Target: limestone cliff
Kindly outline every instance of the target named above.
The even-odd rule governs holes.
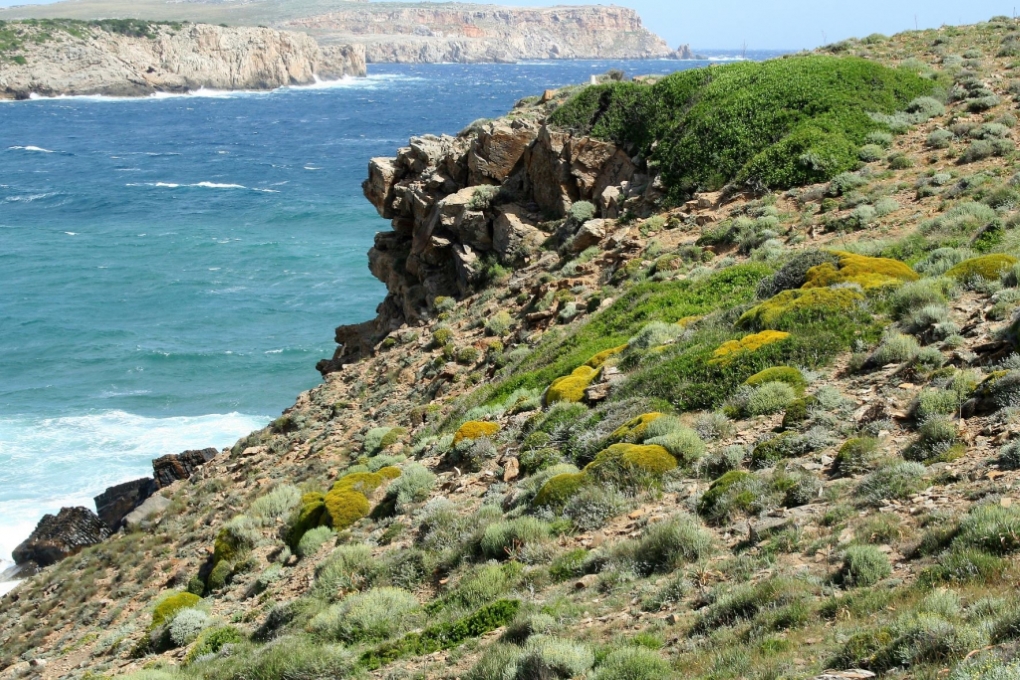
[[[0,20],[29,19],[92,19],[113,17],[165,21],[188,21],[235,26],[265,26],[308,33],[323,45],[352,44],[364,46],[368,62],[486,62],[537,59],[601,58],[625,59],[682,57],[643,25],[636,11],[620,7],[583,5],[542,8],[516,7],[462,3],[356,2],[346,0],[248,0],[244,2],[139,0],[66,0],[54,3],[0,8]]]
[[[261,90],[312,83],[317,78],[329,79],[365,75],[364,49],[359,46],[336,45],[320,48],[313,38],[303,34],[264,28],[231,28],[199,24],[153,24],[142,22],[81,22],[62,20],[49,25],[7,24],[6,31],[14,36],[0,56],[0,98],[25,98],[34,93],[41,95],[85,95],[142,96],[160,92],[184,92],[200,88]]]
[[[372,6],[359,5],[285,22],[284,27],[307,31],[325,41],[335,40],[365,45],[368,62],[510,62],[525,59],[650,58],[674,57],[674,53],[663,40],[646,29],[635,11],[619,7],[593,7],[589,6],[540,8],[504,7],[444,3],[433,7],[392,4]]]

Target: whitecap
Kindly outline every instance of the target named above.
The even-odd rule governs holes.
[[[70,236],[75,236],[79,234],[76,232],[65,231],[63,233]]]
[[[282,349],[275,349],[277,350],[273,350],[265,351],[264,354],[282,354],[284,350]]]
[[[7,148],[10,150],[21,150],[33,152],[50,153],[55,153],[53,151],[43,148],[36,146],[28,145],[30,146],[12,146]]]
[[[57,512],[62,507],[80,506],[93,507],[93,497],[109,486],[151,474],[151,459],[189,449],[229,446],[241,437],[269,422],[270,417],[235,413],[155,418],[114,410],[85,415],[48,418],[25,416],[0,418],[0,541],[0,572],[10,561],[11,551],[30,534],[43,514]]]
[[[310,171],[322,170],[324,168],[313,166],[303,166],[303,169]]]
[[[247,189],[247,187],[238,184],[218,183],[205,181],[194,184],[191,184],[187,186],[220,189]]]

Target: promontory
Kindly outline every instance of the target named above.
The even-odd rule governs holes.
[[[285,86],[310,84],[318,80],[366,75],[364,47],[338,44],[321,46],[307,34],[260,27],[230,27],[185,23],[160,23],[136,20],[85,21],[57,19],[0,22],[0,99],[24,99],[30,96],[85,95],[143,96],[161,92],[185,92],[202,88],[229,90],[266,90]]]

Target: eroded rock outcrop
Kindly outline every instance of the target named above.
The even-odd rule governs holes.
[[[46,514],[29,538],[14,549],[13,558],[17,565],[26,566],[46,567],[80,551],[87,547],[101,542],[110,536],[110,531],[106,524],[92,511],[83,507],[61,508],[57,515]]]
[[[190,478],[196,470],[214,458],[219,452],[212,447],[200,450],[190,450],[177,454],[167,455],[153,460],[154,482],[156,490],[167,487],[176,481]]]
[[[243,89],[261,90],[313,83],[317,78],[328,79],[365,75],[364,47],[337,44],[321,48],[314,39],[305,34],[264,28],[231,28],[200,24],[167,25],[149,24],[149,37],[136,37],[114,32],[98,25],[74,24],[74,32],[17,24],[20,36],[15,61],[7,60],[0,69],[0,98],[26,98],[32,95],[85,95],[142,96],[160,92],[185,92],[202,88],[230,90]]]
[[[574,202],[590,201],[604,217],[617,217],[624,203],[653,185],[643,173],[642,162],[615,144],[550,128],[536,109],[523,102],[513,117],[474,126],[457,136],[417,136],[393,158],[372,158],[362,190],[381,216],[392,221],[392,231],[378,233],[369,255],[370,272],[387,285],[388,294],[374,321],[337,328],[336,341],[340,346],[332,359],[320,362],[318,368],[324,375],[370,351],[380,338],[405,324],[415,324],[428,319],[437,296],[465,296],[481,282],[490,263],[512,268],[526,265],[546,240],[570,241],[566,251],[588,248],[606,236],[606,222],[563,221]]]
[[[110,487],[94,499],[98,515],[112,532],[119,529],[124,518],[142,504],[152,495],[157,488],[152,478],[142,478]]]

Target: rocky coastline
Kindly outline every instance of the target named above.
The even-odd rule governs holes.
[[[184,93],[203,88],[222,90],[268,90],[366,74],[365,53],[362,46],[344,45],[321,46],[305,34],[264,28],[233,28],[200,24],[160,24],[136,21],[88,22],[57,20],[34,23],[16,22],[4,24],[5,41],[0,43],[0,99],[24,99],[34,96],[98,95],[127,97],[169,93]]]

